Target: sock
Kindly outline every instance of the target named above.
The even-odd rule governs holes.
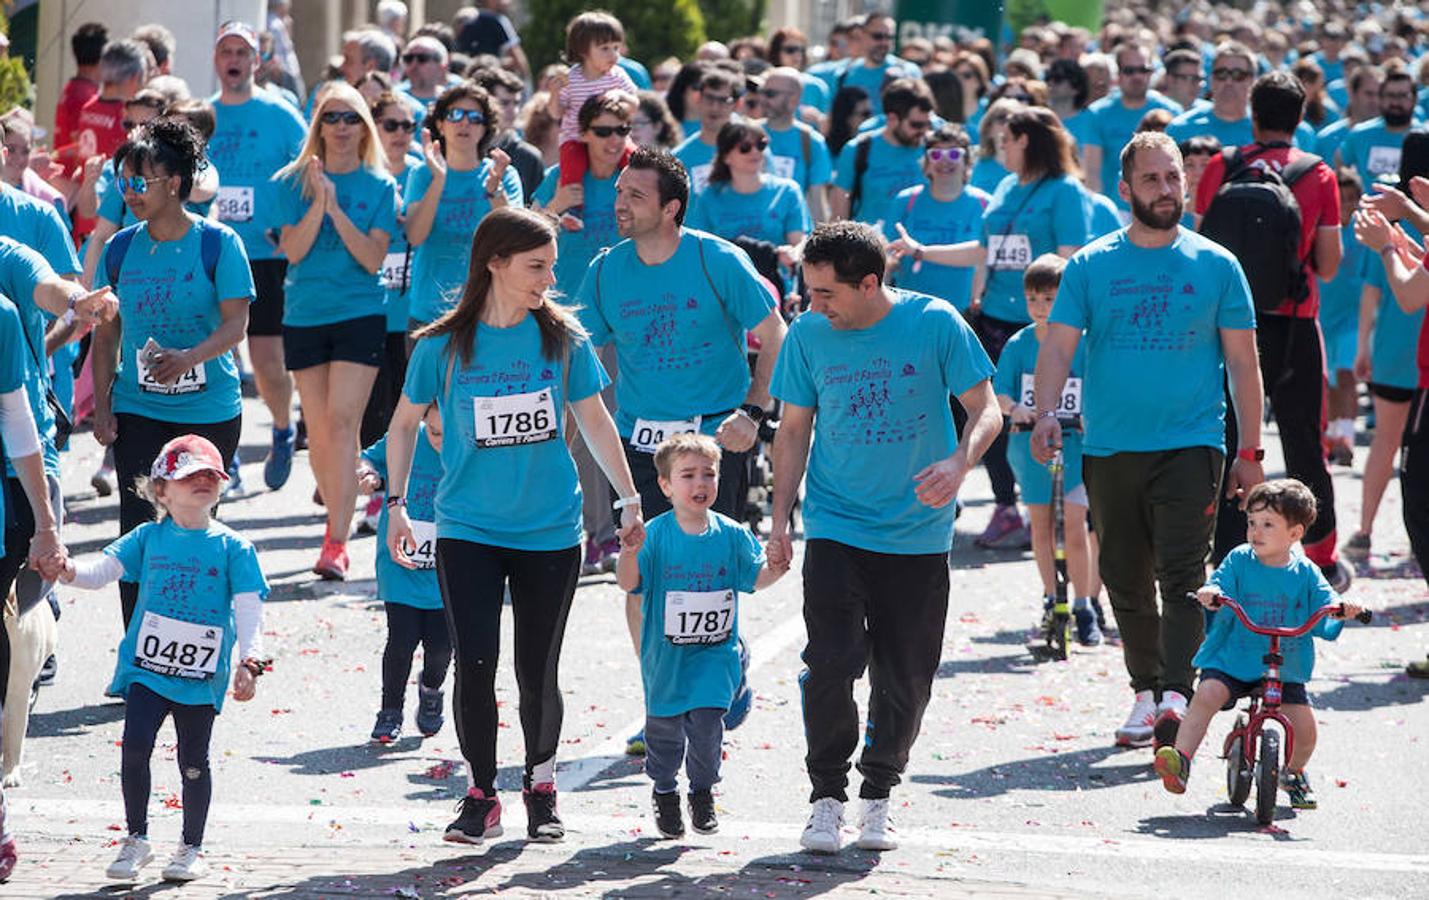
[[[554,784],[555,760],[554,756],[549,759],[533,767],[530,778],[530,784],[535,785],[549,783]]]

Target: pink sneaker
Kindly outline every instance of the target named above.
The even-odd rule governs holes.
[[[997,506],[986,530],[974,541],[977,546],[987,549],[1024,549],[1030,545],[1030,535],[1015,505]]]
[[[324,580],[331,581],[345,581],[349,563],[349,558],[344,543],[325,538],[318,561],[312,570]]]
[[[442,840],[456,843],[479,844],[487,839],[501,836],[503,832],[501,821],[501,802],[494,796],[488,797],[479,788],[471,788],[458,804],[458,818],[447,827]]]

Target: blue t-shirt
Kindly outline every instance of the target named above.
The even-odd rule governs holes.
[[[661,265],[647,265],[638,258],[634,242],[627,239],[595,257],[576,296],[581,320],[597,347],[614,341],[617,355],[616,424],[622,437],[630,437],[638,418],[668,422],[702,415],[701,432],[713,436],[723,416],[743,403],[751,382],[747,358],[746,332],[762,323],[773,310],[773,301],[746,254],[727,241],[686,228],[676,252]]]
[[[629,76],[636,87],[642,90],[650,90],[652,86],[652,81],[648,71],[644,65],[636,60],[623,56],[617,59],[617,63]]]
[[[1352,227],[1340,229],[1343,252],[1342,260],[1334,278],[1329,281],[1319,280],[1319,319],[1327,332],[1336,331],[1347,327],[1352,333],[1356,330],[1362,289],[1366,279],[1366,267],[1369,263],[1369,256],[1364,245],[1357,240]],[[1331,336],[1326,333],[1327,342]]]
[[[795,122],[793,126],[783,131],[776,131],[766,124],[765,128],[770,142],[766,157],[767,170],[772,174],[794,180],[803,191],[812,186],[829,184],[832,180],[832,160],[825,138],[816,131],[803,123]],[[800,135],[808,135],[808,162],[805,161],[804,140]]]
[[[408,365],[403,395],[420,406],[437,401],[444,429],[441,459],[444,473],[436,495],[436,536],[520,550],[558,550],[579,545],[582,536],[581,495],[575,465],[565,443],[563,415],[567,405],[597,394],[610,382],[588,339],[573,339],[567,360],[549,360],[542,355],[540,329],[529,314],[517,325],[500,329],[478,324],[471,363],[448,357],[449,336],[418,340]]]
[[[1034,324],[1021,329],[1006,342],[996,365],[993,386],[996,395],[1010,397],[1014,405],[1035,409],[1035,395],[1031,387],[1041,345]],[[1031,456],[1030,431],[1009,431],[1008,436],[1008,456],[1023,492],[1024,503],[1050,503],[1050,475],[1044,466]],[[1082,483],[1082,436],[1079,430],[1065,429],[1063,435],[1064,490],[1069,493]],[[1080,392],[1064,389],[1057,411],[1079,416],[1081,410],[1077,398],[1085,396],[1085,385],[1083,381]],[[1086,352],[1080,343],[1069,368],[1069,379],[1083,379]],[[1030,484],[1034,477],[1038,481],[1035,491]],[[1047,493],[1041,492],[1044,481]]]
[[[830,111],[832,100],[832,92],[828,84],[818,77],[805,72],[800,75],[803,87],[800,99],[800,106],[810,106],[825,114]]]
[[[1078,118],[1089,117],[1090,121],[1083,127],[1078,139],[1083,147],[1096,146],[1102,149],[1101,176],[1102,192],[1112,198],[1120,208],[1127,208],[1127,204],[1120,199],[1116,186],[1120,178],[1120,154],[1145,115],[1153,110],[1165,109],[1179,116],[1182,112],[1180,105],[1155,91],[1148,91],[1142,105],[1136,108],[1129,108],[1123,103],[1119,90],[1089,105]]]
[[[202,424],[229,420],[241,414],[242,400],[237,368],[229,351],[203,363],[169,387],[153,380],[139,362],[142,348],[152,339],[159,347],[181,349],[196,347],[222,325],[221,301],[235,299],[254,300],[256,293],[249,263],[237,233],[220,223],[207,223],[221,234],[220,252],[211,282],[202,262],[200,225],[195,224],[178,240],[155,242],[148,233],[147,224],[140,224],[124,257],[116,287],[121,325],[120,356],[112,392],[113,410],[169,423]],[[110,285],[107,266],[102,264],[96,274],[96,286]]]
[[[10,238],[39,253],[57,274],[72,275],[80,273],[82,268],[64,218],[53,204],[37,199],[7,184],[0,187],[0,234]]]
[[[982,306],[983,314],[1006,322],[1023,323],[1030,321],[1026,312],[1022,277],[1030,263],[1043,253],[1055,253],[1060,246],[1080,247],[1088,241],[1091,228],[1091,209],[1080,184],[1073,176],[1065,175],[1057,178],[1043,178],[1023,185],[1015,175],[1005,178],[992,196],[986,209],[979,241],[987,251],[988,275]]]
[[[1411,390],[1419,385],[1419,373],[1417,361],[1418,343],[1425,312],[1422,308],[1412,314],[1406,314],[1395,299],[1385,274],[1383,260],[1380,255],[1366,253],[1364,261],[1365,283],[1379,289],[1380,295],[1371,342],[1371,381],[1376,384]],[[1419,239],[1417,232],[1411,231],[1411,236]]]
[[[852,195],[855,182],[855,165],[858,148],[861,142],[870,140],[871,146],[867,156],[867,167],[862,175],[861,196],[858,205],[850,210],[850,218],[860,221],[871,222],[901,190],[923,181],[922,164],[923,150],[921,145],[909,147],[898,146],[888,141],[882,133],[875,133],[848,142],[839,153],[834,184]]]
[[[591,261],[599,251],[620,241],[615,219],[614,206],[619,170],[606,179],[598,179],[587,170],[582,181],[584,192],[580,215],[583,226],[579,231],[560,229],[557,240],[557,257],[555,267],[556,289],[563,298],[574,299]],[[558,187],[559,166],[551,166],[532,197],[533,203],[546,206],[552,202]]]
[[[6,298],[0,295],[0,394],[7,394],[26,387],[26,360],[29,355],[23,345],[25,339],[17,308]],[[6,521],[4,504],[6,491],[0,490],[0,522]],[[5,461],[8,466],[10,460],[7,452]]]
[[[777,246],[789,243],[788,235],[793,232],[808,233],[812,228],[812,221],[804,194],[797,182],[761,172],[760,187],[755,192],[747,194],[737,193],[730,182],[712,182],[693,197],[686,227],[711,233],[729,240],[742,236],[768,242]]]
[[[1252,622],[1265,627],[1297,627],[1322,607],[1340,602],[1321,571],[1297,549],[1292,551],[1290,564],[1282,568],[1268,566],[1260,561],[1249,544],[1242,544],[1227,555],[1206,583],[1238,602]],[[1259,681],[1265,674],[1264,656],[1269,652],[1270,638],[1247,630],[1231,610],[1224,610],[1213,616],[1205,639],[1192,662],[1199,669],[1216,669],[1247,683]],[[1285,683],[1305,684],[1313,675],[1315,656],[1312,637],[1335,641],[1343,628],[1343,620],[1326,617],[1307,635],[1280,641],[1284,662],[1280,675]]]
[[[1328,163],[1333,164],[1335,154],[1354,125],[1348,118],[1343,118],[1322,128],[1317,134],[1314,152]]]
[[[46,400],[50,379],[44,348],[45,332],[51,317],[34,302],[34,291],[39,284],[55,276],[53,269],[39,253],[0,233],[0,295],[10,300],[18,311],[23,331],[22,363],[25,369],[25,385],[31,410],[43,447],[46,472],[57,475],[59,471],[59,455],[55,445],[55,418]],[[13,477],[14,469],[6,459],[6,473]]]
[[[955,503],[936,510],[918,502],[914,474],[953,453],[958,443],[948,396],[962,394],[993,375],[992,363],[969,326],[948,301],[891,288],[893,306],[880,322],[861,330],[838,330],[821,313],[805,312],[792,323],[776,364],[770,391],[781,401],[817,410],[808,473],[804,516],[806,537],[835,541],[882,554],[927,554],[948,552],[952,542]]]
[[[473,170],[448,172],[428,237],[413,250],[410,316],[422,322],[432,322],[455,305],[467,279],[473,235],[481,221],[493,208],[487,197],[485,185],[495,164],[488,157]],[[430,169],[423,165],[411,169],[403,196],[408,217],[418,202],[424,198],[432,181]],[[501,190],[510,206],[517,207],[525,204],[519,177],[514,166],[508,166],[501,178]]]
[[[1202,446],[1224,449],[1224,358],[1219,329],[1251,330],[1255,327],[1254,309],[1245,277],[1237,260],[1220,246],[1194,232],[1181,229],[1168,247],[1149,249],[1135,246],[1124,229],[1090,243],[1067,262],[1050,320],[1083,331],[1087,380],[1093,389],[1084,396],[1085,455],[1102,456],[1127,451],[1156,451]],[[1098,390],[1095,385],[1111,385],[1112,389]]]
[[[882,216],[884,234],[890,240],[897,239],[896,225],[901,224],[911,237],[923,244],[954,244],[977,239],[982,232],[984,214],[990,197],[977,188],[967,187],[953,200],[944,202],[935,198],[925,183],[902,190],[890,203]],[[947,300],[961,312],[966,312],[970,304],[974,267],[949,266],[926,261],[917,266],[911,257],[905,257],[891,274],[891,283],[901,288]]]
[[[216,121],[215,131],[207,146],[207,154],[224,175],[217,203],[218,219],[233,228],[242,237],[249,260],[269,259],[278,255],[275,235],[270,238],[267,232],[284,224],[276,194],[277,186],[272,180],[273,175],[296,158],[306,137],[307,127],[301,115],[277,95],[255,89],[250,100],[238,105],[223,105],[218,94],[210,98]]]
[[[1322,51],[1317,51],[1308,57],[1319,66],[1323,74],[1323,82],[1327,84],[1341,79],[1344,73],[1342,60],[1329,60]]]
[[[1075,145],[1079,147],[1086,144],[1095,131],[1097,126],[1096,118],[1085,108],[1078,111],[1063,121],[1063,125],[1072,137]]]
[[[673,154],[685,167],[690,179],[690,192],[692,196],[703,190],[706,185],[709,173],[716,155],[716,145],[706,143],[701,139],[700,126],[697,122],[693,130],[687,130],[688,137],[673,150]]]
[[[370,316],[384,316],[385,289],[379,272],[367,271],[348,250],[329,216],[324,215],[321,228],[306,256],[288,266],[285,281],[284,326],[315,327]],[[396,229],[396,185],[390,175],[361,167],[349,173],[326,175],[335,185],[338,202],[357,230],[365,235],[375,228],[390,236]],[[281,226],[296,225],[314,202],[301,196],[302,178],[296,175],[275,183]]]
[[[1010,173],[1004,166],[993,157],[981,157],[974,165],[968,184],[981,190],[990,195],[995,192],[1000,184]]]
[[[404,230],[400,221],[391,236],[380,274],[384,289],[384,301],[388,333],[406,332],[408,327],[412,280],[413,251],[407,241]],[[416,168],[425,166],[424,158],[409,153],[405,158],[403,171],[394,177],[398,192],[396,203],[398,208],[402,207],[402,192],[412,171]]]
[[[422,567],[411,570],[397,564],[386,549],[389,523],[389,511],[385,504],[379,516],[376,538],[375,564],[379,600],[425,610],[440,610],[443,605],[435,569],[435,501],[443,470],[440,456],[427,439],[426,427],[423,423],[418,430],[404,497],[406,510],[419,546],[415,558]],[[385,435],[361,454],[383,480],[387,479],[387,439]]]
[[[642,595],[642,620],[640,662],[648,716],[672,717],[700,708],[728,709],[741,679],[738,618],[738,593],[751,593],[766,559],[757,539],[746,526],[711,510],[707,530],[697,536],[684,533],[671,510],[647,522],[645,542],[639,552],[640,585],[634,593]],[[733,591],[735,598],[728,622],[714,618],[716,635],[728,624],[729,636],[717,643],[677,643],[666,635],[667,593],[672,591],[701,593]],[[684,637],[677,623],[672,623],[672,633]]]
[[[890,55],[878,65],[871,67],[866,64],[866,59],[862,57],[846,60],[833,79],[831,94],[836,95],[842,88],[854,86],[863,88],[868,94],[872,115],[882,114],[881,92],[884,85],[891,80],[904,77],[921,78],[920,70]]]
[[[1370,193],[1372,185],[1377,181],[1395,182],[1398,177],[1404,139],[1409,130],[1418,126],[1417,121],[1400,131],[1390,131],[1380,116],[1350,128],[1337,150],[1344,164],[1354,167],[1361,179],[1366,194]]]
[[[123,565],[122,580],[139,584],[138,602],[120,647],[110,691],[125,694],[131,684],[141,684],[173,702],[188,705],[210,705],[221,711],[229,679],[232,650],[236,640],[233,596],[242,593],[255,593],[265,600],[269,592],[254,545],[224,524],[214,521],[204,530],[184,529],[168,518],[142,524],[103,549]]]

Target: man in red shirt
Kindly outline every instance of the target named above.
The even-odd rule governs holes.
[[[101,85],[100,92],[85,103],[76,119],[75,138],[81,161],[91,155],[111,156],[125,140],[126,133],[122,125],[124,105],[143,86],[147,78],[150,55],[145,45],[131,39],[109,42],[102,51],[99,67]]]
[[[54,148],[61,148],[72,142],[78,114],[85,103],[99,92],[99,63],[103,49],[108,40],[108,32],[104,25],[97,23],[87,23],[80,26],[71,37],[71,46],[77,65],[77,73],[65,85],[55,111]]]
[[[1325,409],[1326,378],[1322,342],[1317,321],[1319,298],[1317,279],[1332,280],[1341,260],[1339,187],[1334,171],[1322,161],[1291,186],[1301,214],[1300,259],[1307,272],[1308,296],[1298,301],[1288,299],[1272,312],[1258,311],[1256,332],[1263,380],[1278,426],[1288,476],[1307,484],[1317,499],[1318,515],[1302,541],[1306,556],[1320,567],[1332,585],[1342,593],[1349,586],[1350,569],[1337,559],[1333,488],[1321,442]],[[1290,146],[1304,111],[1305,94],[1297,78],[1279,70],[1260,77],[1251,90],[1251,114],[1255,143],[1238,149],[1242,159],[1277,172],[1304,154]],[[1246,539],[1246,519],[1236,502],[1223,503],[1218,517],[1213,565]],[[1194,204],[1198,217],[1206,214],[1225,176],[1225,155],[1213,156],[1201,179]],[[1228,430],[1234,447],[1235,421],[1228,419]]]

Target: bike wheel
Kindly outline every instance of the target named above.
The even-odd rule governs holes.
[[[1049,635],[1049,648],[1055,660],[1064,662],[1068,657],[1068,646],[1071,629],[1071,619],[1064,600],[1059,600],[1054,608],[1052,619],[1052,625]]]
[[[1259,751],[1259,762],[1256,773],[1256,795],[1255,813],[1257,821],[1262,825],[1270,825],[1274,819],[1277,797],[1279,774],[1280,737],[1278,733],[1268,730],[1262,732]]]
[[[1239,715],[1232,732],[1236,736],[1231,739],[1226,751],[1226,783],[1229,802],[1234,806],[1243,806],[1249,796],[1252,785],[1252,768],[1244,758],[1244,735],[1242,730],[1245,726],[1245,718]]]

